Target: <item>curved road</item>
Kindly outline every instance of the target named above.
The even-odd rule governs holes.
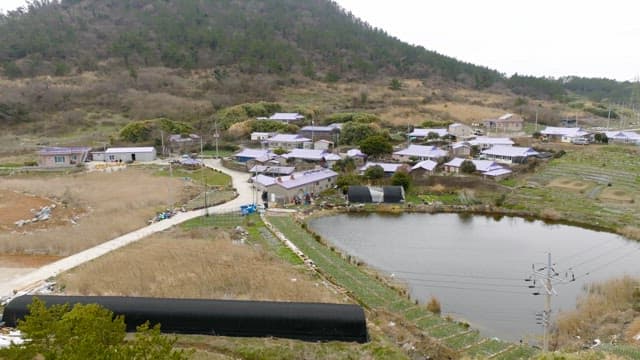
[[[0,285],[0,303],[13,296],[23,294],[39,287],[48,279],[68,270],[150,235],[167,229],[191,219],[205,215],[205,209],[180,213],[169,219],[163,220],[98,245],[37,269],[31,272],[13,279]],[[209,214],[227,213],[240,210],[241,205],[253,203],[254,193],[251,185],[248,181],[250,174],[222,168],[220,160],[205,160],[205,166],[219,170],[231,176],[233,185],[239,194],[236,198],[226,203],[207,208]]]

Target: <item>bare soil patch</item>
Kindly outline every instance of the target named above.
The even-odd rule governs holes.
[[[593,184],[583,181],[573,179],[563,178],[557,178],[549,182],[548,187],[552,187],[564,189],[577,192],[583,192],[592,186]]]
[[[14,192],[30,194],[43,199],[51,200],[60,205],[53,209],[50,220],[44,221],[44,225],[30,224],[18,228],[10,222],[13,228],[0,230],[0,253],[9,254],[42,254],[66,256],[93,246],[144,226],[155,213],[164,209],[171,203],[179,206],[195,195],[199,191],[198,185],[178,179],[152,175],[150,170],[128,168],[124,171],[109,173],[83,173],[68,175],[36,175],[4,178],[0,184],[0,190],[5,194]],[[69,215],[77,216],[72,223]],[[32,204],[26,207],[29,213]]]
[[[295,267],[256,245],[235,241],[228,231],[203,228],[188,230],[174,228],[169,231],[157,234],[90,262],[59,276],[58,285],[66,294],[144,296],[159,297],[235,299],[324,302],[346,302],[345,298],[317,278],[303,266]]]
[[[633,203],[635,200],[631,194],[626,191],[618,189],[612,188],[607,188],[602,191],[598,197],[599,200],[605,201],[616,202]]]
[[[22,193],[15,191],[0,189],[0,232],[17,230],[22,231],[32,231],[38,229],[47,229],[62,225],[68,225],[72,219],[82,213],[81,209],[74,208],[63,206],[59,201],[26,193]],[[20,228],[16,228],[15,222],[21,220],[26,220],[34,217],[34,213],[43,207],[54,205],[56,206],[52,211],[52,217],[48,220],[27,224]]]

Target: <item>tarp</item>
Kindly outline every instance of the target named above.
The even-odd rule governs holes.
[[[405,199],[404,188],[401,186],[385,186],[383,187],[384,197],[384,202],[387,203],[400,203],[404,201]]]
[[[364,343],[368,341],[368,336],[364,311],[360,306],[345,304],[244,301],[192,299],[172,299],[158,298],[103,296],[91,297],[38,295],[47,305],[62,304],[98,304],[114,312],[115,315],[124,315],[127,331],[135,331],[136,327],[148,321],[153,325],[160,323],[162,332],[169,333],[201,334],[246,337],[279,337],[313,341],[344,341]],[[23,319],[28,313],[28,305],[32,303],[34,296],[26,295],[14,299],[4,308],[3,319],[6,326],[15,327],[19,319]]]
[[[348,201],[354,203],[371,203],[372,199],[370,191],[368,187],[364,186],[349,186],[347,194]]]

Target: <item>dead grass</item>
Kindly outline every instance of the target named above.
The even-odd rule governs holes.
[[[639,240],[640,240],[640,228],[632,226],[626,226],[620,230],[620,233],[624,236],[628,238]]]
[[[148,171],[130,168],[124,171],[109,173],[83,173],[71,175],[40,175],[4,178],[0,183],[0,189],[20,191],[35,195],[54,199],[61,204],[61,209],[72,208],[76,214],[80,214],[76,226],[66,221],[64,226],[56,226],[44,229],[30,229],[26,226],[17,231],[7,231],[0,233],[0,253],[34,253],[66,256],[142,227],[158,211],[166,208],[170,201],[179,205],[191,198],[197,190],[192,184],[176,179],[154,176]],[[56,209],[53,213],[55,223]]]
[[[603,342],[608,342],[614,339],[621,339],[629,325],[629,321],[639,314],[632,309],[634,289],[639,285],[638,280],[626,275],[625,277],[591,285],[585,294],[578,299],[576,310],[560,313],[556,323],[556,340],[559,346],[572,349],[578,348],[584,343],[599,337]]]
[[[227,231],[202,228],[187,230],[176,228],[150,237],[104,256],[60,276],[59,283],[67,294],[96,295],[112,295],[189,298],[242,299],[284,301],[329,302],[345,302],[344,298],[322,283],[303,268],[295,268],[257,246],[232,240],[232,236]]]

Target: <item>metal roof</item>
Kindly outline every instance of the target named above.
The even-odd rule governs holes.
[[[418,137],[427,137],[429,133],[434,133],[438,134],[439,137],[442,137],[448,135],[448,130],[443,128],[414,128],[413,132],[412,132],[408,134],[409,136]]]
[[[113,147],[115,148],[110,148],[105,151],[105,154],[128,153],[143,153],[154,152],[156,148],[152,147]]]
[[[266,140],[269,142],[308,142],[312,141],[312,140],[297,134],[278,134]]]
[[[92,149],[89,147],[46,147],[39,150],[38,153],[40,155],[61,155],[74,154],[88,152]]]
[[[370,167],[377,166],[381,166],[384,170],[384,172],[388,172],[392,173],[397,171],[399,167],[403,166],[403,164],[397,163],[385,163],[373,162],[369,162],[363,166],[359,169],[362,173],[363,172]]]
[[[524,157],[536,155],[539,153],[531,148],[525,147],[505,146],[501,146],[497,145],[486,150],[482,151],[482,154],[492,155],[496,156],[519,157]]]
[[[448,155],[447,151],[436,148],[438,147],[432,146],[415,145],[411,144],[408,148],[392,153],[395,155],[409,156],[424,157],[428,157],[435,158],[444,157]]]
[[[438,163],[431,160],[426,160],[418,163],[411,168],[411,170],[424,169],[430,171],[432,171],[437,167]]]
[[[300,120],[304,119],[304,116],[298,113],[275,113],[268,119],[273,120],[282,120],[291,121]]]
[[[283,176],[275,178],[263,175],[258,175],[255,179],[256,182],[266,187],[274,185],[280,186],[286,189],[290,189],[302,186],[319,181],[335,177],[339,174],[329,169],[318,169],[302,172],[298,172],[287,176]]]
[[[544,130],[540,131],[541,134],[546,135],[556,135],[574,137],[580,137],[588,135],[590,133],[580,128],[575,128],[555,127],[547,126]]]
[[[328,152],[324,150],[316,149],[293,149],[288,153],[283,155],[284,158],[294,158],[308,160],[313,160],[318,161],[324,159],[328,161],[336,161],[342,159],[338,155]]]

